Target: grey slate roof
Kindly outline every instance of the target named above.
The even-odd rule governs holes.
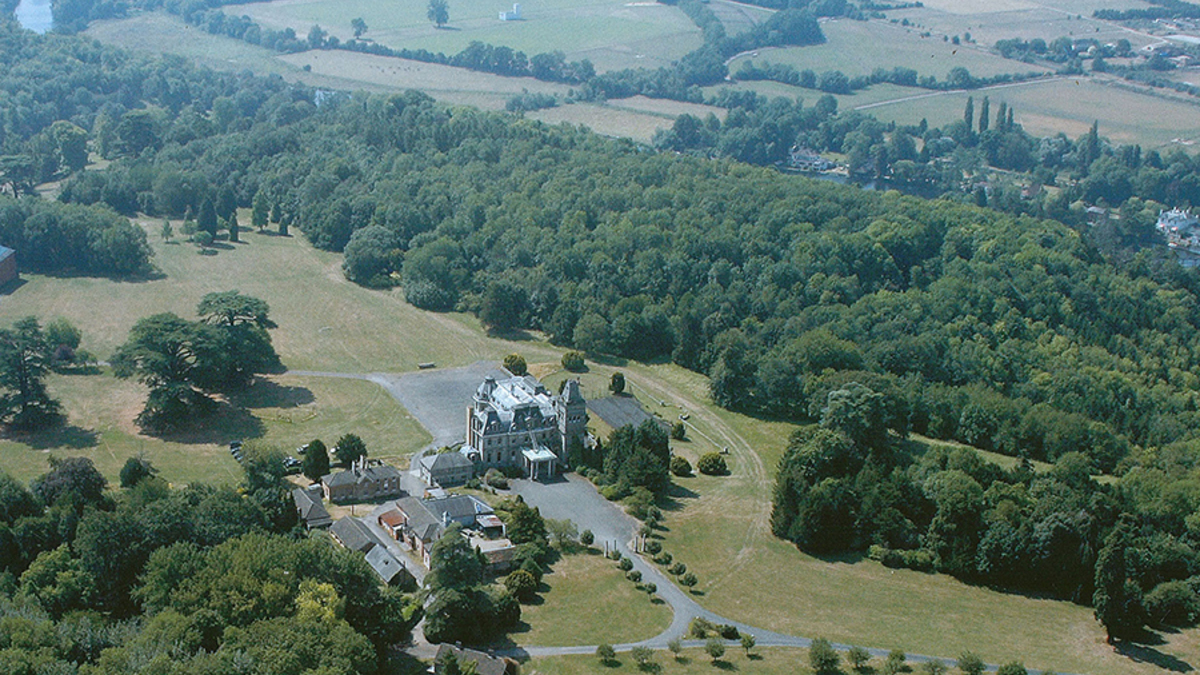
[[[331,487],[369,482],[381,482],[387,479],[395,479],[399,481],[401,474],[396,468],[389,465],[381,465],[377,466],[371,466],[364,469],[351,469],[342,471],[322,477],[322,482]]]
[[[399,574],[406,573],[404,566],[383,546],[374,546],[365,556],[366,561],[383,581],[390,585]]]
[[[366,552],[370,549],[380,544],[366,526],[355,517],[344,517],[334,522],[330,530],[331,534],[346,548],[360,552]]]
[[[638,426],[647,420],[656,419],[645,410],[636,398],[629,396],[611,396],[603,398],[586,401],[587,409],[615,430],[628,425]]]
[[[4,246],[0,246],[0,261],[5,259],[14,254],[15,254],[15,250]]]
[[[454,520],[473,518],[478,515],[495,513],[493,509],[483,502],[468,495],[456,495],[440,499],[425,500],[421,502],[424,506],[438,522],[445,522],[445,519]]]
[[[309,529],[328,526],[332,523],[332,519],[322,503],[319,486],[315,495],[311,489],[297,488],[292,491],[293,500],[301,517]]]
[[[414,532],[417,537],[423,541],[428,542],[435,540],[439,537],[444,529],[440,520],[431,513],[419,499],[409,496],[396,501],[396,505],[408,518],[407,527]]]
[[[422,457],[421,464],[431,473],[435,472],[473,467],[474,465],[469,459],[459,452],[446,452],[428,456]]]

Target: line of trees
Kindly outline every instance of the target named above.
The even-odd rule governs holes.
[[[773,499],[772,532],[817,555],[861,550],[888,566],[947,572],[965,580],[1008,589],[1036,592],[1091,605],[1112,639],[1137,637],[1143,626],[1192,625],[1200,618],[1200,522],[1193,511],[1200,502],[1191,474],[1195,455],[1190,444],[1148,453],[1113,487],[1092,480],[1090,459],[1076,450],[1060,456],[1048,472],[1035,472],[1027,460],[1007,471],[983,459],[971,448],[921,447],[892,433],[889,397],[855,381],[828,393],[820,423],[795,432],[781,461]],[[1180,490],[1189,496],[1173,503]]]

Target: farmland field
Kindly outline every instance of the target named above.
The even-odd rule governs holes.
[[[757,56],[749,55],[733,60],[730,65],[731,72],[736,73],[742,60],[750,59],[761,65],[765,62],[791,65],[798,69],[810,69],[818,73],[829,70],[840,70],[848,76],[868,75],[877,68],[907,67],[915,70],[921,75],[932,75],[943,81],[952,68],[965,67],[975,76],[980,77],[1010,73],[1043,72],[1049,69],[1006,59],[969,45],[954,45],[937,37],[922,38],[918,29],[906,28],[881,21],[870,22],[840,20],[821,23],[827,40],[823,45],[758,50]]]
[[[436,29],[426,17],[426,3],[416,0],[385,4],[374,0],[348,0],[334,3],[323,0],[275,0],[271,2],[228,6],[223,11],[233,15],[247,15],[265,28],[280,29],[289,27],[304,36],[315,23],[344,41],[353,37],[350,19],[364,17],[370,30],[363,36],[393,48],[425,49],[450,54],[463,50],[473,40],[524,51],[527,55],[558,50],[566,53],[568,60],[591,59],[599,71],[637,66],[658,67],[680,57],[701,45],[700,30],[677,8],[650,2],[627,2],[623,0],[535,0],[521,4],[522,21],[499,21],[498,12],[512,9],[512,3],[504,0],[467,4],[451,3],[449,29]]]
[[[877,104],[864,108],[866,112],[884,121],[912,124],[924,118],[932,125],[942,125],[960,118],[968,95],[978,100],[987,94],[994,105],[1002,100],[1015,109],[1015,120],[1033,135],[1051,135],[1062,132],[1073,138],[1086,133],[1094,120],[1099,122],[1099,133],[1118,143],[1139,143],[1148,148],[1165,149],[1176,147],[1187,149],[1200,138],[1200,101],[1166,95],[1152,95],[1130,90],[1123,85],[1108,85],[1094,79],[1067,78],[971,92],[932,93],[908,100]]]
[[[1150,41],[1144,34],[1110,23],[1090,18],[1093,12],[1100,9],[1127,9],[1149,7],[1146,3],[1134,0],[934,0],[923,3],[925,7],[887,12],[889,19],[906,19],[918,27],[938,35],[962,35],[968,32],[981,47],[989,48],[998,40],[1017,37],[1025,39],[1041,38],[1048,41],[1065,36],[1096,39],[1103,43],[1125,38],[1137,47]]]

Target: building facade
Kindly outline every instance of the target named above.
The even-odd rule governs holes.
[[[552,395],[535,377],[527,376],[497,380],[489,375],[475,392],[472,405],[467,409],[467,433],[463,452],[480,473],[492,468],[519,467],[531,475],[545,476],[570,465],[570,447],[584,441],[588,419],[586,403],[576,380],[567,380],[560,395]]]

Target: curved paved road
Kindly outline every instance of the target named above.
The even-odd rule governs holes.
[[[633,568],[641,572],[645,581],[656,585],[658,594],[673,610],[673,621],[662,633],[639,642],[614,645],[616,651],[627,651],[639,645],[658,650],[667,649],[670,640],[686,638],[691,620],[700,616],[715,624],[734,625],[741,633],[753,635],[757,646],[808,648],[813,640],[809,638],[778,633],[728,619],[701,607],[690,593],[680,588],[656,565],[634,552],[631,546],[639,524],[618,507],[601,496],[589,481],[575,474],[568,474],[548,483],[525,480],[512,481],[511,490],[548,517],[572,520],[581,530],[588,529],[594,533],[596,546],[615,548],[632,561]],[[392,375],[379,373],[361,374],[314,371],[288,371],[288,375],[368,380],[380,385],[425,426],[434,437],[433,447],[453,441],[452,429],[445,425],[445,414],[424,403],[416,404],[412,390],[424,384],[426,379],[450,382],[446,389],[459,389],[473,377],[477,383],[487,371],[496,369],[491,365],[481,362],[462,368]],[[544,656],[594,654],[597,644],[559,647],[528,646],[496,652],[518,658]],[[915,662],[940,661],[951,667],[955,665],[954,659],[909,653],[908,659]],[[872,656],[886,658],[887,650],[866,648]],[[703,641],[685,640],[684,647],[703,646]],[[834,648],[845,652],[851,645],[835,644]],[[472,385],[461,400],[469,400],[474,389]],[[729,646],[738,646],[738,641],[728,641]],[[1039,671],[1030,670],[1030,675],[1039,675]],[[989,670],[996,670],[998,666],[988,665]]]

